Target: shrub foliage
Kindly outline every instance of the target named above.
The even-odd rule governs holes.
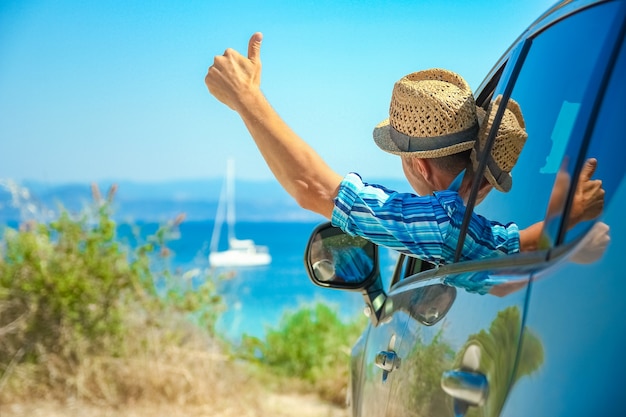
[[[243,357],[260,365],[265,369],[269,369],[275,375],[300,380],[308,383],[308,387],[315,387],[322,397],[337,403],[344,403],[349,377],[349,364],[351,348],[368,320],[363,316],[346,322],[342,321],[336,310],[324,303],[318,303],[310,306],[305,305],[294,311],[285,313],[277,327],[268,329],[264,340],[249,336],[243,336],[239,354]]]
[[[96,200],[93,208],[88,209],[75,218],[65,211],[50,224],[25,223],[17,229],[5,228],[3,236],[0,261],[0,395],[13,376],[27,376],[14,379],[49,388],[72,386],[77,391],[76,369],[95,357],[124,358],[137,354],[137,347],[147,345],[151,329],[160,329],[159,338],[169,339],[174,346],[186,337],[184,326],[172,325],[173,317],[190,317],[203,328],[206,335],[212,336],[221,305],[221,300],[210,277],[194,282],[171,273],[168,266],[167,238],[183,217],[163,226],[144,243],[132,250],[120,242],[116,235],[116,224],[111,214],[112,189],[106,201]],[[33,386],[10,386],[16,392]]]
[[[250,366],[241,371],[238,363],[228,360],[221,352],[231,347],[218,344],[215,325],[224,306],[216,288],[216,277],[202,275],[200,270],[174,274],[170,264],[172,256],[167,244],[183,217],[161,226],[157,231],[132,249],[116,236],[117,226],[112,214],[113,187],[104,201],[94,187],[94,204],[75,217],[65,210],[51,223],[26,222],[15,228],[4,227],[0,244],[0,403],[49,397],[61,400],[78,399],[111,406],[137,401],[218,404],[225,398],[243,398],[239,387],[245,382],[249,388],[257,383],[246,378]],[[262,367],[261,379],[272,377],[270,384],[290,383],[288,388],[313,389],[327,399],[340,403],[344,401],[348,380],[350,349],[366,322],[365,316],[345,323],[329,305],[318,303],[285,314],[277,328],[268,329],[265,340],[244,336],[235,356]]]

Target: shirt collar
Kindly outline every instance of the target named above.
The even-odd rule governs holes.
[[[458,192],[460,188],[461,184],[463,180],[466,169],[463,169],[452,182],[448,188],[448,190]]]

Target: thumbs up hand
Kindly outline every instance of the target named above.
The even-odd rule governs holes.
[[[591,179],[595,172],[597,165],[597,160],[594,158],[590,158],[585,163],[579,177],[579,181],[576,189],[570,214],[570,221],[572,226],[578,222],[590,220],[594,219],[600,215],[604,207],[604,199],[605,191],[602,187],[602,181]]]
[[[205,79],[205,83],[210,93],[227,106],[236,111],[241,110],[247,97],[255,90],[260,90],[261,70],[260,49],[263,36],[259,31],[252,35],[249,41],[248,48],[248,56],[245,57],[236,51],[230,48],[225,51],[223,55],[215,56],[213,65],[209,68]]]

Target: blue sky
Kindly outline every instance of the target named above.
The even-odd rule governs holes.
[[[0,4],[0,178],[62,182],[85,182],[109,180],[152,181],[207,178],[224,175],[227,156],[237,160],[237,177],[268,179],[272,176],[237,115],[214,99],[205,88],[203,78],[214,57],[230,46],[245,54],[249,37],[255,30],[265,33],[261,53],[263,65],[262,89],[272,104],[297,133],[310,143],[339,174],[355,170],[367,178],[402,178],[400,160],[379,150],[370,138],[373,127],[386,117],[393,83],[409,72],[440,66],[462,74],[474,90],[511,42],[536,18],[554,3],[550,0],[484,0],[475,2],[431,0],[395,1],[227,1],[71,1],[3,0]]]

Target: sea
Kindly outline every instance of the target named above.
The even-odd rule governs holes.
[[[304,252],[311,233],[320,222],[237,222],[235,235],[240,239],[251,239],[258,245],[267,246],[273,260],[268,266],[211,270],[208,263],[209,245],[213,229],[213,220],[202,221],[185,221],[180,224],[168,244],[171,254],[171,269],[180,273],[191,271],[207,271],[217,277],[218,291],[225,302],[226,308],[218,320],[217,329],[220,335],[234,343],[239,342],[244,334],[263,339],[268,329],[278,328],[281,319],[285,314],[301,307],[321,302],[333,307],[342,319],[349,320],[363,313],[365,305],[360,292],[324,288],[314,285],[307,276],[304,264]],[[142,237],[154,233],[160,224],[154,223],[136,224]],[[121,225],[118,231],[119,236],[130,236],[130,227]],[[390,268],[394,260],[382,257],[384,268]],[[226,249],[227,244],[224,237],[219,250]]]

